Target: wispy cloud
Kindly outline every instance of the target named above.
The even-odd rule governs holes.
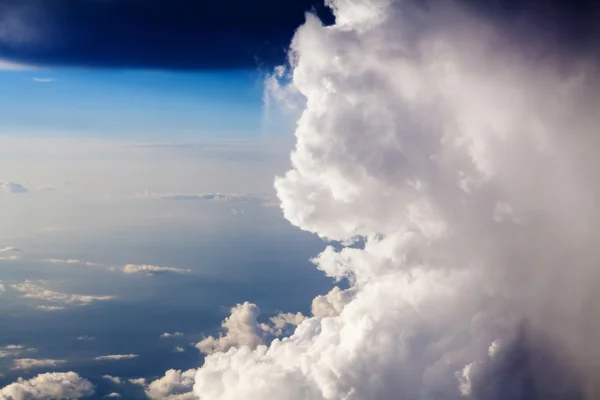
[[[145,265],[140,265],[128,264],[123,267],[123,272],[127,274],[138,274],[140,273],[150,275],[157,273],[184,273],[191,272],[191,270],[178,268],[161,266]]]
[[[56,81],[56,79],[54,78],[46,78],[34,77],[32,80],[36,82],[43,83],[51,83]]]
[[[22,297],[28,299],[39,300],[52,303],[57,303],[61,305],[56,305],[54,304],[37,306],[47,310],[58,310],[65,305],[82,306],[88,305],[97,301],[102,301],[111,300],[115,298],[114,296],[99,296],[75,294],[68,294],[49,290],[39,285],[37,285],[29,281],[24,281],[26,282],[11,285],[12,289],[22,293]]]
[[[66,363],[66,360],[46,359],[40,359],[25,358],[21,359],[17,359],[13,360],[13,365],[12,370],[27,370],[32,369],[52,367],[56,367],[62,364]]]
[[[0,348],[0,359],[17,357],[18,356],[25,352],[34,353],[38,351],[34,348],[28,348],[22,345],[8,345]]]
[[[101,361],[113,361],[120,360],[137,358],[139,356],[136,354],[119,354],[115,355],[110,355],[95,357],[94,360]]]
[[[88,266],[97,266],[99,267],[104,265],[88,261],[84,261],[76,259],[59,259],[51,258],[49,259],[44,259],[40,261],[47,263],[60,264],[80,264]]]

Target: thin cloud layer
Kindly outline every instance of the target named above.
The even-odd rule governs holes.
[[[178,273],[180,274],[190,272],[192,271],[188,269],[183,269],[172,267],[160,266],[146,265],[142,265],[128,264],[123,267],[123,272],[127,274],[144,274],[151,275],[159,273]]]
[[[48,359],[41,359],[25,358],[13,360],[13,370],[27,370],[34,369],[51,368],[59,366],[62,364],[66,363],[66,360]]]
[[[292,44],[290,82],[296,90],[282,90],[304,96],[305,106],[296,131],[297,144],[292,156],[293,169],[274,183],[286,218],[299,228],[341,243],[341,248],[330,246],[313,260],[327,276],[350,283],[349,291],[335,290],[313,303],[314,316],[303,320],[291,336],[281,339],[267,338],[254,305],[238,305],[223,325],[226,334],[200,342],[199,350],[210,353],[196,375],[194,390],[200,399],[416,399],[420,398],[549,400],[594,399],[599,391],[596,366],[600,363],[598,294],[598,211],[595,200],[600,196],[597,128],[600,124],[600,67],[590,52],[564,52],[560,46],[568,42],[562,35],[551,41],[535,25],[529,27],[532,34],[520,43],[462,2],[429,2],[425,5],[408,0],[330,0],[338,23],[326,28],[313,16],[299,29]]]
[[[64,373],[51,373],[41,374],[29,380],[20,379],[13,383],[0,389],[0,399],[5,400],[30,399],[41,400],[64,399],[79,399],[88,397],[94,394],[94,388],[91,382],[82,378],[76,372],[68,372]]]
[[[24,281],[26,282],[11,285],[12,289],[20,292],[23,298],[53,303],[57,303],[60,305],[39,305],[42,307],[47,307],[47,309],[59,309],[53,307],[60,307],[68,305],[75,306],[83,306],[88,305],[97,301],[104,301],[113,300],[115,296],[99,296],[75,294],[68,294],[49,290],[30,281]]]
[[[94,360],[101,361],[115,361],[129,359],[137,358],[139,356],[136,354],[118,354],[114,355],[110,355],[95,357]]]

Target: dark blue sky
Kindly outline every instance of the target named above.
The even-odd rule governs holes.
[[[285,61],[286,49],[295,30],[304,21],[305,13],[312,10],[327,24],[333,22],[333,16],[322,0],[233,0],[227,1],[179,0],[0,0],[0,58],[37,65],[118,68],[148,68],[186,70],[267,68]],[[517,41],[530,40],[532,36],[556,46],[580,50],[596,49],[600,36],[600,2],[593,0],[457,0],[485,16]],[[445,0],[418,1],[424,6]]]
[[[0,31],[0,58],[40,65],[60,66],[157,68],[176,69],[233,69],[263,66],[267,67],[284,61],[286,49],[296,28],[303,23],[306,11],[314,11],[325,21],[332,21],[332,13],[318,0],[261,0],[255,1],[149,0],[0,0],[0,24],[6,28]]]

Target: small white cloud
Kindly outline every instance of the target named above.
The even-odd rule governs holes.
[[[136,385],[142,386],[146,386],[146,379],[144,378],[136,378],[132,379],[129,379],[129,382]]]
[[[58,190],[54,187],[49,185],[47,185],[38,189],[39,192],[55,192]]]
[[[24,370],[44,368],[52,367],[56,367],[62,364],[66,363],[66,360],[46,359],[41,359],[23,358],[13,360],[13,370]]]
[[[106,396],[106,397],[111,398],[118,398],[122,397],[122,395],[118,393],[114,392],[112,393],[111,393],[107,395]]]
[[[21,378],[5,387],[0,390],[0,399],[12,400],[23,399],[65,399],[78,399],[90,396],[94,394],[94,389],[92,383],[87,380],[82,378],[76,372],[68,372],[64,373],[49,373],[41,374],[29,380],[25,380]]]
[[[28,191],[25,187],[20,184],[13,182],[3,182],[5,183],[0,183],[0,191],[7,194],[23,194],[28,193]]]
[[[185,349],[183,347],[177,346],[176,348],[175,346],[174,352],[179,352],[177,353],[185,352]]]
[[[5,287],[3,283],[0,283],[0,292],[4,292],[6,291]]]
[[[116,384],[120,384],[123,383],[123,382],[120,377],[113,376],[109,375],[103,375],[103,378],[112,382]]]
[[[57,311],[64,310],[65,307],[61,306],[51,306],[43,305],[39,305],[35,308],[46,311]]]
[[[183,269],[171,267],[158,266],[148,265],[140,265],[128,264],[123,267],[123,272],[127,274],[135,274],[140,273],[147,274],[162,273],[166,273],[170,272],[173,273],[181,273],[192,272],[188,269]]]
[[[32,80],[39,83],[51,83],[56,81],[56,79],[54,78],[46,78],[34,77]]]
[[[94,337],[91,337],[87,335],[84,335],[76,338],[77,340],[86,341],[90,341],[94,340]]]
[[[136,354],[119,354],[115,355],[110,355],[95,357],[94,360],[101,361],[113,361],[120,360],[137,358],[139,356]]]
[[[173,333],[164,333],[160,335],[160,338],[164,338],[179,337],[183,336],[183,333],[181,332],[175,332]]]

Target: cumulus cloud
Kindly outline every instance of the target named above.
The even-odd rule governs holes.
[[[594,399],[600,391],[596,370],[600,360],[598,290],[598,199],[600,195],[597,128],[600,124],[600,69],[595,59],[569,59],[533,34],[521,42],[457,2],[428,2],[425,8],[409,0],[329,0],[338,23],[327,28],[310,15],[291,45],[290,85],[304,98],[304,109],[298,123],[291,170],[274,182],[285,218],[300,228],[341,244],[323,250],[313,261],[327,276],[350,283],[348,291],[336,289],[313,302],[313,316],[302,320],[291,336],[276,340],[268,335],[272,327],[257,322],[258,308],[248,303],[236,307],[223,325],[225,334],[203,340],[196,347],[209,354],[196,374],[194,390],[200,399],[391,399],[444,398],[545,400]]]
[[[336,285],[328,294],[317,296],[312,302],[311,312],[316,317],[333,317],[339,315],[345,306],[347,304],[352,300],[353,294],[353,290],[342,290]]]
[[[157,400],[192,400],[197,398],[193,392],[194,378],[196,370],[192,369],[185,371],[171,369],[165,373],[165,376],[146,385],[145,381],[140,381],[142,387],[144,387],[146,394],[150,399]]]
[[[0,390],[0,399],[6,400],[29,399],[43,400],[62,399],[78,399],[90,396],[94,394],[94,388],[91,382],[81,377],[76,372],[67,372],[65,373],[49,373],[41,374],[29,380],[25,380],[21,378]]]
[[[21,293],[23,298],[48,302],[53,303],[62,303],[62,305],[40,305],[49,310],[55,310],[64,305],[85,306],[97,301],[105,301],[114,299],[114,296],[98,296],[75,294],[68,294],[49,290],[30,281],[25,281],[25,282],[11,285],[11,288]]]
[[[13,365],[12,369],[17,370],[21,370],[38,369],[43,368],[56,367],[62,364],[66,363],[66,360],[46,359],[41,359],[23,358],[13,360]]]
[[[0,283],[0,292],[4,292],[6,291],[5,287],[3,283]]]
[[[184,273],[191,272],[191,270],[172,267],[160,266],[147,265],[143,265],[127,264],[122,269],[124,273],[129,274],[142,274],[151,275],[159,273]]]
[[[111,398],[118,398],[122,397],[122,395],[116,392],[113,392],[107,395],[106,396],[106,397]]]
[[[181,353],[181,352],[185,352],[185,349],[183,347],[177,346],[176,348],[175,346],[174,352]]]
[[[297,325],[303,321],[305,317],[300,313],[295,314],[289,313],[282,313],[270,318],[269,323],[261,323],[257,320],[260,314],[260,310],[258,306],[248,302],[232,307],[230,316],[226,318],[222,323],[223,332],[217,337],[209,336],[196,344],[196,348],[203,353],[210,354],[217,352],[225,352],[234,347],[246,347],[253,349],[264,344],[269,340],[286,333],[289,328]]]
[[[95,357],[94,360],[101,361],[115,361],[120,360],[137,358],[139,356],[136,354],[118,354],[114,355],[110,355]]]
[[[5,183],[0,183],[0,192],[8,194],[23,194],[28,193],[28,191],[25,187],[20,184],[12,182],[3,182]]]

